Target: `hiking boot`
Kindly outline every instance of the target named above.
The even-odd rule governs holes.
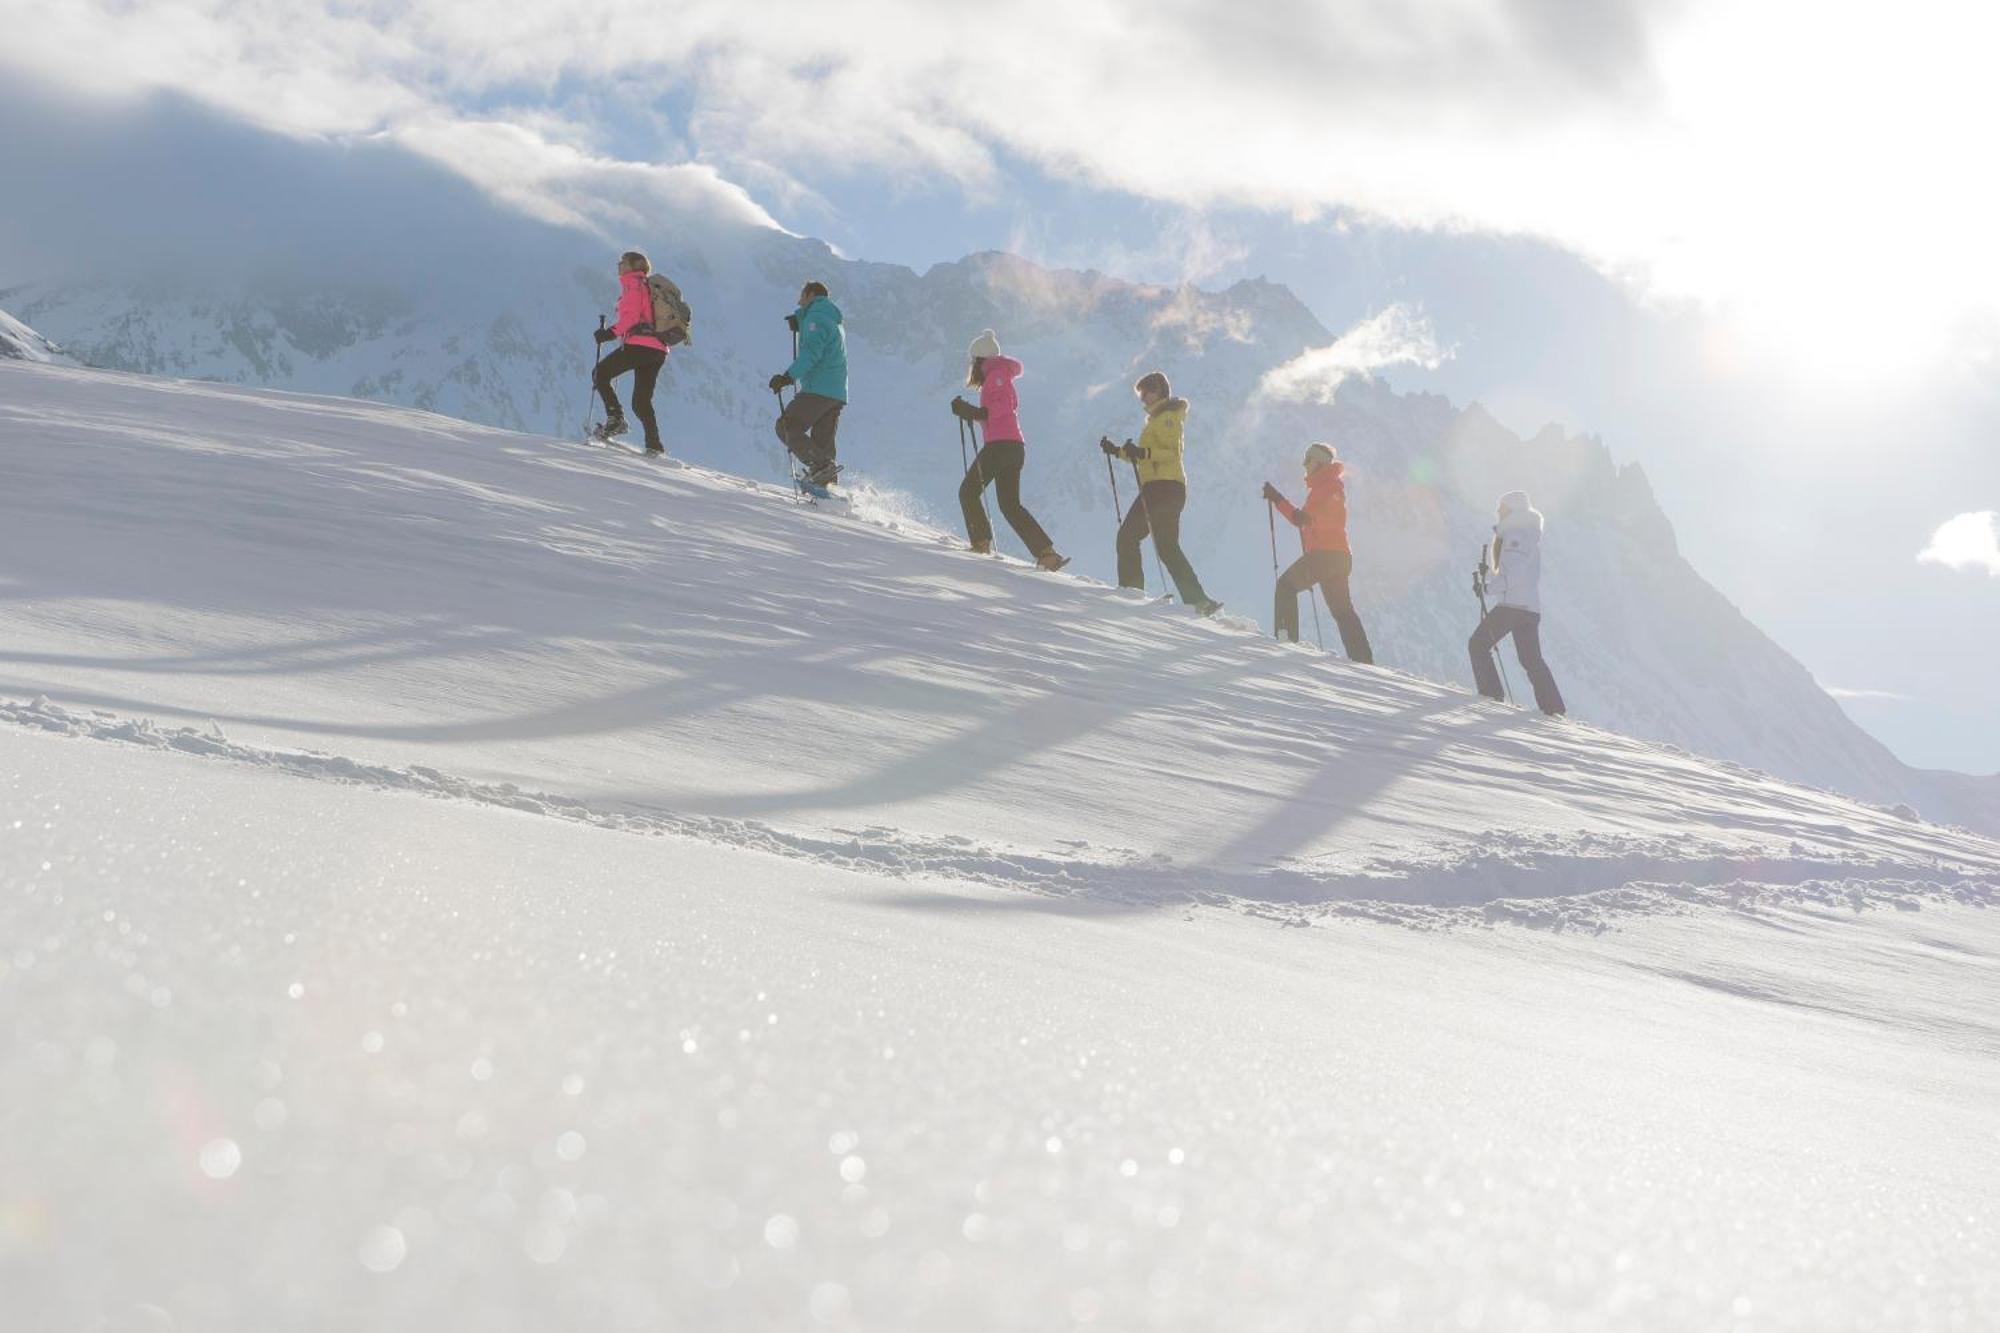
[[[615,415],[591,430],[590,437],[595,440],[607,442],[629,433],[629,426],[623,415]]]
[[[971,553],[979,555],[992,554],[992,542],[988,540],[976,540],[970,542],[969,548]]]
[[[823,487],[832,486],[842,468],[837,463],[829,461],[810,469],[806,479],[815,486]]]
[[[1196,604],[1195,609],[1199,615],[1205,618],[1211,618],[1218,614],[1223,608],[1222,602],[1209,598]]]
[[[1070,562],[1068,557],[1063,556],[1052,548],[1043,552],[1036,557],[1036,563],[1039,569],[1052,572],[1062,569]]]

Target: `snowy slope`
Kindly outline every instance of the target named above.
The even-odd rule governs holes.
[[[880,491],[843,518],[750,482],[376,404],[13,364],[0,374],[0,1071],[0,1291],[29,1327],[366,1328],[1982,1328],[2000,1308],[1993,959],[2000,956],[2000,845],[1845,799],[1321,654],[950,546]]]
[[[1270,623],[1271,556],[1259,486],[1268,477],[1296,489],[1303,443],[1332,438],[1349,459],[1359,602],[1382,661],[1440,679],[1466,680],[1463,644],[1474,617],[1467,578],[1498,493],[1525,485],[1551,517],[1547,640],[1572,708],[1581,718],[1878,801],[1910,803],[1938,817],[2000,829],[2000,779],[1983,784],[1912,772],[1852,721],[1799,664],[1749,622],[1683,558],[1640,470],[1615,464],[1601,443],[1550,429],[1523,441],[1483,411],[1357,379],[1332,404],[1275,402],[1257,391],[1266,372],[1334,339],[1284,287],[1247,281],[1220,293],[1142,286],[986,253],[924,272],[836,257],[821,243],[767,229],[676,221],[653,251],[696,300],[696,345],[674,356],[661,383],[667,442],[694,462],[774,477],[782,468],[763,381],[789,357],[782,316],[805,275],[828,278],[847,315],[856,398],[843,421],[844,457],[879,482],[907,493],[940,524],[956,529],[957,435],[944,404],[962,388],[963,350],[971,334],[991,325],[1030,369],[1021,386],[1032,455],[1026,498],[1082,572],[1109,579],[1114,513],[1096,437],[1133,435],[1139,424],[1128,386],[1138,372],[1161,365],[1195,404],[1190,430],[1195,487],[1185,538],[1208,587],[1240,613]],[[534,432],[581,432],[592,327],[612,295],[603,243],[556,230],[531,235],[516,222],[492,257],[393,281],[292,273],[27,286],[7,297],[97,365],[383,399]]]

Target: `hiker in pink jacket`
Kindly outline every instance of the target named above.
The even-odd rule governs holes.
[[[621,291],[613,325],[596,331],[598,344],[622,339],[622,346],[598,362],[592,382],[603,403],[608,419],[591,433],[594,438],[605,442],[623,435],[630,430],[612,385],[612,380],[628,371],[634,375],[631,392],[633,410],[643,426],[646,453],[656,455],[665,453],[652,404],[656,380],[668,354],[666,344],[653,334],[653,304],[648,282],[650,262],[642,252],[630,251],[619,258],[618,269]]]
[[[1018,416],[1018,395],[1014,384],[1024,369],[1019,361],[1002,355],[995,333],[989,328],[971,342],[967,386],[979,389],[978,406],[954,396],[951,410],[962,419],[983,424],[984,442],[961,484],[959,495],[972,551],[984,554],[992,550],[993,533],[983,505],[983,491],[988,483],[995,484],[1001,512],[1041,568],[1055,571],[1068,563],[1019,498],[1020,477],[1025,465],[1025,446]]]

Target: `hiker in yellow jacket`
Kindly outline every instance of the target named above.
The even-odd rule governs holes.
[[[1214,615],[1222,605],[1207,595],[1179,543],[1180,518],[1187,501],[1186,474],[1184,465],[1186,400],[1174,397],[1165,374],[1153,370],[1133,385],[1148,418],[1138,440],[1119,447],[1107,438],[1100,441],[1101,449],[1132,462],[1140,492],[1117,532],[1116,545],[1120,587],[1145,589],[1141,543],[1150,532],[1159,558],[1174,581],[1182,600],[1205,616]]]

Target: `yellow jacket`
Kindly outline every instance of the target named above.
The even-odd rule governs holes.
[[[1144,455],[1136,464],[1141,483],[1159,481],[1186,481],[1184,462],[1184,423],[1189,404],[1183,398],[1170,398],[1148,409],[1148,419],[1136,444]]]

